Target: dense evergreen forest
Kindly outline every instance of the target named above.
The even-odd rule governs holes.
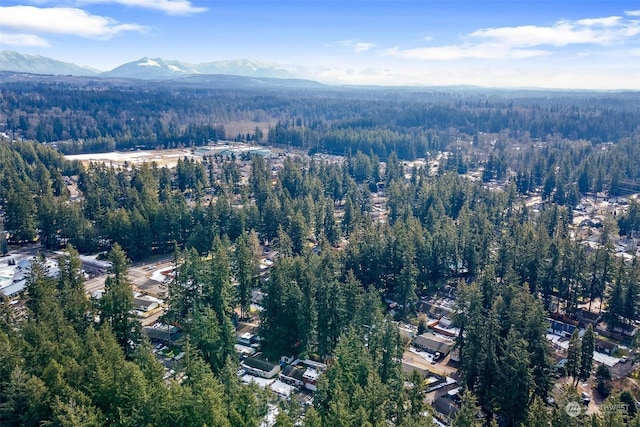
[[[65,153],[89,152],[145,148],[201,145],[211,141],[238,136],[225,134],[224,127],[227,123],[240,121],[273,123],[267,137],[269,143],[343,155],[350,151],[372,152],[384,160],[393,150],[402,159],[422,158],[429,151],[442,151],[463,136],[477,139],[479,133],[501,134],[519,141],[559,139],[584,140],[592,143],[615,142],[638,135],[640,119],[636,93],[547,92],[453,91],[417,89],[299,88],[237,88],[223,89],[183,83],[158,83],[76,79],[50,82],[11,81],[0,86],[0,122],[6,123],[5,131],[10,135],[41,142],[68,141],[58,146]]]
[[[272,90],[256,93],[188,88],[94,87],[24,83],[2,84],[1,113],[6,119],[6,132],[27,139],[58,143],[62,151],[205,144],[223,137],[225,123],[236,120],[274,121],[265,143],[347,155],[341,163],[287,155],[274,178],[271,160],[258,156],[242,160],[219,156],[180,160],[174,170],[147,164],[123,168],[67,161],[53,146],[36,142],[0,142],[0,203],[3,215],[2,247],[39,241],[45,249],[65,249],[58,278],[50,278],[43,263],[33,264],[26,297],[26,316],[17,318],[7,299],[0,307],[0,425],[112,426],[166,425],[257,426],[273,397],[259,388],[238,383],[232,316],[235,307],[248,314],[252,288],[259,286],[265,294],[260,320],[263,354],[271,360],[293,355],[331,362],[321,378],[312,408],[305,411],[291,402],[282,402],[276,425],[333,426],[431,426],[422,377],[405,377],[400,367],[404,345],[393,320],[416,322],[416,301],[447,286],[455,288],[461,380],[466,390],[454,426],[482,425],[475,415],[481,406],[494,426],[607,426],[640,425],[634,410],[570,417],[563,405],[577,398],[575,388],[569,386],[557,397],[559,407],[548,405],[553,384],[550,343],[545,338],[549,313],[575,313],[579,303],[605,299],[609,325],[628,324],[636,320],[640,303],[640,265],[613,256],[613,237],[638,231],[640,216],[637,201],[631,201],[628,213],[606,221],[595,250],[589,250],[570,231],[572,211],[584,193],[621,193],[640,178],[639,112],[633,94],[565,94],[561,97],[524,93],[521,97],[431,92],[356,90]],[[127,263],[160,253],[173,253],[177,271],[169,287],[167,321],[184,327],[186,342],[183,377],[167,380],[130,312],[132,305]],[[77,253],[108,252],[113,265],[102,300],[89,300],[85,294]],[[417,166],[406,176],[403,160],[449,149],[435,174]],[[258,278],[256,262],[265,243],[279,254],[267,281]],[[387,220],[377,220],[373,197],[384,181]],[[569,375],[577,380],[591,375],[591,360],[584,356]],[[520,202],[534,191],[542,196],[539,212]],[[394,320],[385,310],[384,298],[398,302]],[[478,182],[461,175],[484,165]],[[250,164],[248,181],[241,180],[241,161]],[[608,402],[614,405],[626,397],[614,393]]]
[[[548,411],[535,398],[545,399],[551,386],[548,342],[544,338],[546,311],[554,300],[566,312],[574,311],[578,300],[603,295],[608,282],[621,287],[620,306],[633,308],[615,315],[621,323],[633,319],[637,310],[639,268],[618,262],[610,252],[610,243],[603,241],[602,249],[588,256],[582,246],[568,237],[568,209],[552,202],[537,216],[517,204],[515,182],[508,191],[492,191],[451,171],[429,178],[422,169],[406,182],[400,162],[391,155],[382,177],[376,177],[369,157],[361,154],[339,166],[287,158],[273,186],[267,161],[260,157],[252,158],[249,186],[238,188],[233,160],[216,158],[203,163],[181,163],[175,171],[144,165],[123,171],[92,164],[88,169],[67,161],[50,148],[34,143],[2,144],[6,183],[3,194],[6,229],[31,241],[39,230],[41,242],[51,249],[69,243],[94,251],[101,243],[109,246],[114,263],[113,280],[100,304],[92,306],[84,296],[77,260],[64,258],[62,266],[72,269],[56,281],[35,270],[29,283],[28,321],[17,321],[5,312],[4,347],[4,421],[17,426],[47,419],[65,426],[64,417],[89,417],[95,424],[140,425],[140,419],[157,426],[190,416],[220,417],[215,425],[222,425],[238,411],[254,411],[240,416],[255,420],[266,397],[234,384],[233,337],[230,320],[234,305],[247,310],[254,279],[257,241],[272,240],[280,255],[268,282],[261,283],[266,295],[261,326],[265,353],[277,358],[280,354],[333,355],[337,361],[320,384],[314,407],[305,420],[312,425],[375,425],[393,419],[396,425],[425,425],[419,390],[404,390],[399,365],[403,345],[394,326],[382,315],[380,294],[394,297],[403,309],[399,316],[411,318],[418,297],[460,276],[459,264],[477,281],[458,281],[458,323],[466,332],[461,342],[462,374],[478,402],[514,425]],[[120,245],[131,256],[142,258],[153,251],[174,251],[180,270],[170,289],[169,320],[188,326],[194,367],[200,373],[183,384],[162,384],[149,351],[130,322],[108,312],[126,313],[126,256]],[[389,223],[372,222],[371,196],[367,182],[385,178],[388,183]],[[214,177],[219,199],[205,206],[197,201],[198,180],[180,178],[185,169],[198,169],[191,175],[209,180],[208,166],[218,163]],[[122,380],[98,374],[126,361],[131,371],[125,378],[131,390],[149,390],[136,395],[135,405],[120,399]],[[59,179],[77,173],[83,200],[71,203]],[[208,404],[216,408],[200,414],[188,397],[207,386]],[[511,367],[503,380],[495,376],[496,366]],[[95,352],[113,355],[96,367]],[[344,250],[335,251],[342,235],[350,241]],[[306,243],[311,239],[319,242],[320,251],[311,251]],[[28,209],[18,216],[12,204],[19,202]],[[239,399],[242,409],[227,405],[224,399]],[[102,322],[95,325],[91,311],[100,311]],[[335,207],[345,210],[340,222],[335,220]],[[634,211],[620,221],[639,221]],[[511,383],[512,375],[522,375],[523,382]],[[563,417],[561,412],[550,411],[548,417]],[[243,201],[241,207],[232,207],[232,200]],[[149,402],[165,402],[155,410]],[[208,424],[199,419],[188,425]],[[148,409],[131,413],[139,405]],[[239,282],[231,288],[231,276]]]

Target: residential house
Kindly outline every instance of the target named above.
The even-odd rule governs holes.
[[[297,366],[285,365],[282,371],[279,375],[280,380],[285,383],[301,388],[305,385],[304,379],[305,369]]]
[[[162,302],[162,300],[151,296],[138,293],[134,293],[133,301],[134,309],[137,315],[141,317],[145,317],[151,312],[159,307]]]
[[[430,317],[435,319],[439,319],[445,316],[450,317],[453,315],[454,311],[450,303],[443,301],[438,302],[433,300],[428,300],[422,299],[417,303],[416,308],[419,312],[426,313]]]
[[[621,334],[627,337],[634,337],[637,331],[637,329],[634,325],[630,324],[621,324],[613,327],[613,331]]]
[[[413,372],[417,372],[423,379],[431,375],[431,373],[428,369],[424,367],[414,363],[410,360],[402,360],[402,364],[401,367],[403,372],[409,377],[411,376]]]
[[[550,333],[561,336],[570,337],[578,326],[550,318],[546,318],[550,325],[547,331]]]
[[[317,381],[319,377],[320,373],[318,370],[312,367],[308,367],[305,371],[303,375],[303,380],[305,388],[312,391],[317,391]]]
[[[418,336],[414,339],[414,346],[430,353],[434,354],[439,353],[443,357],[447,356],[451,351],[454,345],[454,341],[448,338],[443,337],[433,334],[429,333],[425,333]]]
[[[595,328],[602,320],[602,316],[601,314],[582,309],[580,309],[576,314],[576,316],[581,325],[585,325],[590,324]]]
[[[280,365],[271,363],[267,361],[252,357],[250,357],[241,362],[241,366],[249,373],[253,375],[268,379],[274,378],[281,370]]]
[[[435,332],[441,335],[453,338],[457,337],[459,334],[459,329],[453,326],[453,321],[448,317],[444,316],[432,326],[430,326]]]
[[[610,341],[599,338],[596,338],[595,343],[595,351],[609,355],[611,355],[617,351],[618,349],[618,345]]]
[[[237,340],[238,344],[249,347],[256,342],[257,342],[256,335],[250,332],[245,332],[243,333],[237,337]]]
[[[172,343],[178,340],[182,335],[182,331],[178,327],[171,325],[166,324],[159,322],[157,322],[152,325],[143,327],[143,331],[147,336],[150,340],[162,342],[166,344]]]
[[[454,419],[459,409],[458,405],[447,396],[444,395],[434,400],[432,406],[440,417],[444,419],[445,421],[450,422]]]

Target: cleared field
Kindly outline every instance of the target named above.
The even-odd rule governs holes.
[[[86,166],[91,162],[100,162],[117,167],[124,167],[125,165],[142,164],[140,163],[154,162],[159,166],[175,167],[177,163],[178,159],[186,157],[198,157],[193,154],[191,149],[171,149],[167,150],[155,150],[116,152],[70,155],[64,156],[70,160],[78,160]]]
[[[270,122],[258,122],[249,121],[245,122],[234,122],[223,124],[227,138],[234,139],[239,133],[244,135],[248,134],[253,135],[257,126],[263,133],[263,141],[265,141],[268,135],[268,131],[270,126],[275,126],[276,121]]]

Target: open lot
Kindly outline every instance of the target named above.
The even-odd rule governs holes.
[[[78,160],[86,166],[91,162],[100,162],[114,166],[123,167],[127,164],[137,164],[150,162],[154,162],[159,166],[175,167],[179,159],[186,157],[195,157],[191,149],[171,149],[167,150],[156,150],[134,151],[100,153],[73,155],[64,156],[70,160]]]

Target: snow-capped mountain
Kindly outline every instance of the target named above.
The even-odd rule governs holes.
[[[263,62],[247,59],[239,59],[237,60],[229,60],[209,62],[198,64],[194,67],[197,71],[203,74],[221,74],[254,77],[285,78],[292,78],[297,77],[293,72],[276,63],[271,63]]]
[[[169,79],[191,74],[198,74],[191,64],[188,64],[177,61],[167,60],[160,58],[151,58],[145,57],[136,61],[130,62],[117,67],[110,71],[102,73],[101,76],[108,77],[118,77],[144,79]]]
[[[22,54],[15,51],[5,50],[0,52],[0,70],[30,73],[35,74],[60,75],[91,76],[97,74],[99,71],[87,67],[79,66],[75,64],[60,61],[38,55],[32,55]]]
[[[109,77],[121,77],[145,79],[167,79],[196,74],[218,74],[254,77],[289,78],[296,76],[279,64],[262,62],[246,59],[220,61],[192,64],[171,60],[144,57],[138,60],[120,66],[101,75]]]
[[[110,71],[104,72],[64,62],[41,56],[27,55],[12,51],[1,51],[0,56],[0,71],[11,71],[40,74],[86,76],[94,76],[118,78],[133,78],[147,80],[161,80],[181,78],[189,76],[218,74],[260,78],[294,79],[299,78],[309,78],[309,74],[300,68],[288,68],[276,63],[256,61],[249,59],[227,60],[192,64],[180,61],[145,57],[119,66]]]

